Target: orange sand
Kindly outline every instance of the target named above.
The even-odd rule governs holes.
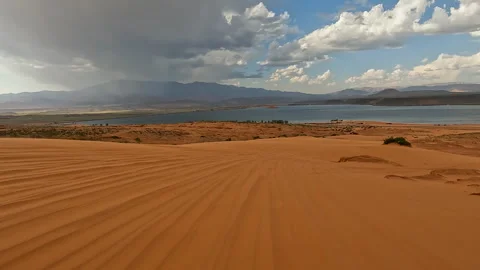
[[[226,142],[172,146],[33,139],[0,139],[0,269],[277,269],[449,269],[480,270],[479,244],[480,240],[480,196],[469,195],[480,192],[480,158],[424,149],[387,146],[360,136],[324,139],[306,137],[238,142]]]

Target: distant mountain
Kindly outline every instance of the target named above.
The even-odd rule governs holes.
[[[480,105],[480,92],[474,93],[450,93],[447,95],[424,95],[396,97],[370,97],[372,96],[357,98],[335,99],[322,100],[318,99],[298,102],[289,105],[337,105],[344,104],[363,105],[386,106],[422,106],[445,105]]]
[[[202,83],[200,82],[190,83],[144,81],[119,80],[97,85],[80,90],[72,91],[62,91],[58,92],[50,91],[27,93],[0,95],[0,105],[3,109],[22,108],[47,108],[81,106],[131,105],[158,105],[176,103],[180,102],[185,105],[188,101],[195,105],[202,104],[206,105],[211,104],[228,104],[232,103],[240,105],[242,99],[248,100],[251,104],[253,99],[259,99],[266,103],[279,102],[286,103],[304,100],[314,97],[314,95],[296,92],[273,91],[260,88],[249,88],[232,86],[213,83]],[[228,100],[237,100],[229,103]]]
[[[371,95],[368,97],[396,97],[400,96],[402,92],[399,91],[395,89],[386,89]]]
[[[386,89],[384,90],[379,92],[368,96],[368,97],[375,98],[390,98],[411,97],[423,97],[440,96],[449,95],[452,93],[451,92],[443,90],[418,91],[408,91],[402,92],[398,90],[394,89]]]
[[[89,103],[93,102],[92,97],[95,97],[95,101],[105,104],[112,103],[133,103],[146,104],[158,102],[167,102],[187,99],[196,101],[211,102],[216,102],[238,98],[271,97],[286,97],[294,99],[306,98],[312,96],[308,94],[293,92],[272,91],[259,88],[249,88],[218,84],[214,83],[204,83],[198,82],[185,84],[176,82],[130,81],[126,80],[116,81],[94,86],[83,90],[75,91],[76,97],[81,96],[81,99]]]
[[[324,95],[330,98],[341,98],[358,97],[367,96],[373,93],[372,92],[371,90],[370,90],[348,89],[347,89]]]
[[[452,92],[480,92],[480,84],[466,84],[454,83],[452,84],[446,84],[430,85],[416,86],[412,86],[400,89],[400,91],[404,92],[407,91],[435,91],[442,90]]]
[[[333,93],[328,94],[324,95],[333,98],[338,98],[357,97],[373,95],[374,96],[383,96],[385,97],[400,96],[404,97],[410,95],[414,96],[429,95],[441,95],[446,94],[449,92],[457,93],[474,92],[480,92],[480,84],[471,84],[453,83],[451,84],[423,85],[419,86],[409,86],[411,87],[393,89],[393,88],[388,89],[369,87],[358,88],[352,89],[347,89]],[[408,94],[401,94],[398,92],[411,92]],[[396,90],[394,92],[390,90]],[[421,92],[425,92],[422,95]]]
[[[147,107],[151,106],[172,107],[244,106],[269,104],[276,105],[296,103],[312,103],[321,104],[328,100],[337,100],[368,99],[446,96],[456,93],[475,92],[480,92],[480,84],[452,84],[417,86],[398,89],[386,89],[382,91],[378,88],[371,88],[347,89],[333,93],[316,95],[297,92],[290,92],[266,90],[261,88],[249,88],[211,83],[203,83],[199,82],[189,83],[122,80],[117,80],[74,91],[48,91],[14,94],[6,94],[0,95],[0,110],[43,108],[64,108],[82,106],[102,106]]]

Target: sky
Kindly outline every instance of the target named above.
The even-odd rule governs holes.
[[[251,0],[145,0],[141,1],[121,0],[0,0],[0,94],[52,90],[74,90],[109,81],[122,79],[189,82],[198,81],[280,90],[314,93],[326,93],[349,88],[379,88],[459,82],[464,83],[480,83],[480,0],[266,0],[262,2]]]

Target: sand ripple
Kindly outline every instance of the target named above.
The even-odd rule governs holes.
[[[346,140],[298,138],[291,139],[175,146],[158,146],[70,141],[15,139],[0,139],[0,269],[276,269],[480,269],[478,254],[480,218],[480,200],[464,192],[458,185],[439,185],[426,181],[385,181],[385,175],[392,179],[436,168],[450,168],[454,162],[472,171],[460,171],[464,174],[476,175],[473,170],[479,159],[420,149],[406,149]],[[336,163],[343,156],[358,157],[373,156],[378,158],[362,158],[356,161],[377,163],[374,168],[358,163]],[[458,174],[450,169],[441,173]]]

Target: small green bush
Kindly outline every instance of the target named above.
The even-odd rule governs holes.
[[[260,139],[260,136],[254,136],[253,139],[255,140]]]
[[[384,140],[384,145],[386,145],[394,143],[398,144],[398,145],[411,147],[412,146],[410,142],[409,142],[403,137],[391,137]]]
[[[141,139],[137,137],[136,139],[135,137],[135,141],[138,143],[141,143]]]

